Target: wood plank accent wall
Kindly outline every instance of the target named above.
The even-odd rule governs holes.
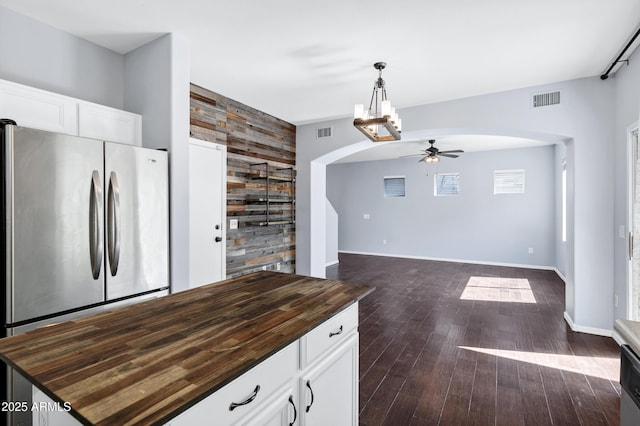
[[[295,223],[261,226],[250,225],[251,221],[264,220],[266,212],[265,204],[249,202],[250,198],[264,190],[264,181],[247,178],[252,164],[268,162],[270,169],[295,167],[295,139],[296,129],[294,125],[248,106],[191,83],[190,96],[190,137],[227,146],[227,278],[234,277],[262,269],[277,270],[277,262],[283,272],[295,272]],[[275,182],[268,188],[279,195],[295,197],[292,185]],[[291,204],[271,205],[271,215],[287,218],[293,213]],[[238,229],[232,231],[228,225],[230,219],[237,219],[239,223]]]

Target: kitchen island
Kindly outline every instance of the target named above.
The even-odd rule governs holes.
[[[357,301],[372,291],[373,287],[273,272],[259,272],[59,324],[0,340],[0,358],[27,378],[51,399],[70,409],[70,414],[83,424],[163,424],[210,398],[213,394],[240,377],[282,353],[303,365],[305,356],[321,358],[324,343],[312,334],[328,323],[328,338],[335,340],[351,327],[341,323],[330,324],[330,319],[340,317],[342,311],[355,311],[354,329],[357,359]],[[295,417],[302,410],[292,402]],[[301,342],[310,335],[307,350]]]

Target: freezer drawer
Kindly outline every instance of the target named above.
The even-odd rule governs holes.
[[[105,209],[106,245],[105,249],[106,299],[111,300],[169,286],[168,259],[168,165],[166,152],[119,144],[105,143]]]
[[[5,237],[6,311],[5,319],[6,323],[14,323],[104,301],[104,272],[102,267],[103,201],[103,142],[12,126],[7,126],[3,149]]]

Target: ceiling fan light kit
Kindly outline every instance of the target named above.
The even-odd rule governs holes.
[[[386,141],[395,141],[401,139],[401,120],[391,103],[387,98],[385,82],[382,78],[382,71],[386,66],[386,62],[378,62],[373,65],[379,72],[378,78],[374,83],[373,90],[368,110],[365,111],[364,104],[356,104],[354,108],[354,126],[363,133],[366,137],[375,142]]]
[[[432,163],[436,163],[440,161],[440,157],[457,158],[460,156],[456,153],[463,153],[463,150],[453,150],[441,151],[436,147],[434,145],[436,141],[433,139],[428,141],[431,147],[424,149],[424,153],[418,154],[405,156],[403,157],[407,157],[422,156],[417,162],[423,162],[428,164]]]

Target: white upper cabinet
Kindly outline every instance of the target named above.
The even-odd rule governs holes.
[[[8,118],[14,120],[20,126],[73,135],[77,135],[78,129],[78,121],[77,100],[68,97],[6,81],[0,80],[0,118]]]
[[[43,130],[72,135],[77,135],[102,140],[141,146],[141,139],[142,118],[140,115],[76,99],[4,80],[0,80],[0,118],[8,118],[14,120],[18,125]]]
[[[141,144],[141,116],[139,115],[104,106],[86,102],[80,102],[78,106],[79,120],[78,134],[80,136],[140,146]]]

